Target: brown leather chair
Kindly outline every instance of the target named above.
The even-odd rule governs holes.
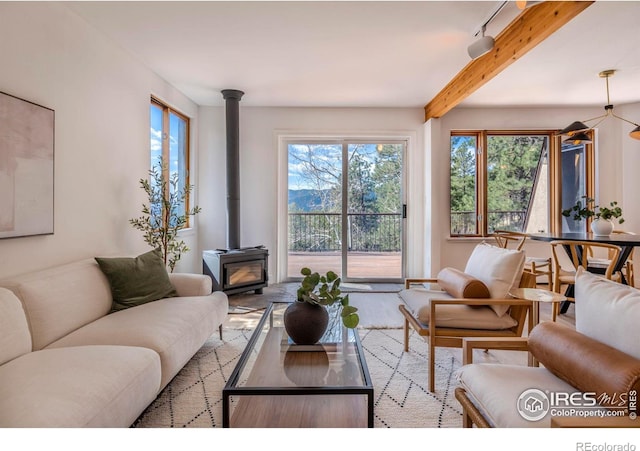
[[[455,390],[455,396],[463,408],[463,427],[493,427],[512,428],[547,427],[640,427],[640,421],[630,419],[628,409],[634,409],[627,396],[635,391],[640,392],[640,330],[637,325],[640,320],[640,290],[604,278],[588,272],[580,266],[576,276],[576,328],[548,321],[535,326],[527,338],[496,339],[472,338],[465,339],[463,345],[463,366],[457,374],[458,386]],[[607,417],[606,411],[616,411],[627,418],[613,415],[609,418],[587,417],[556,418],[552,415],[563,416],[572,412],[547,398],[547,406],[541,404],[539,409],[528,408],[526,403],[530,400],[537,402],[550,393],[570,394],[575,392],[588,393],[598,401],[588,408]],[[473,364],[473,349],[499,349],[508,349],[528,352],[540,362],[540,368],[511,364]]]

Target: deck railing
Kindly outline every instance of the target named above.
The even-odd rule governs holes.
[[[524,229],[527,210],[522,210],[518,211],[488,211],[488,226],[489,230],[497,230],[495,229],[520,231]],[[473,211],[463,211],[459,212],[451,212],[451,235],[468,235],[476,233],[476,213]]]
[[[349,213],[347,217],[347,242],[348,250],[356,252],[399,252],[401,248],[401,237],[402,217],[401,213]],[[342,215],[338,213],[289,213],[288,251],[325,252],[341,251],[342,247]]]
[[[401,248],[401,237],[402,217],[400,213],[349,213],[347,217],[347,242],[348,250],[356,252],[399,252]],[[289,213],[288,251],[323,252],[336,252],[342,250],[342,215],[338,213]],[[489,229],[523,230],[526,216],[526,210],[519,211],[489,211]],[[476,234],[475,212],[451,212],[451,234],[455,235]]]

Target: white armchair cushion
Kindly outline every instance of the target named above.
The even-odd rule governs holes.
[[[529,421],[520,415],[517,408],[517,401],[522,393],[530,389],[537,389],[543,392],[552,392],[574,393],[578,390],[542,367],[530,367],[518,365],[496,364],[485,364],[477,363],[461,367],[456,374],[459,385],[464,388],[470,400],[492,427],[501,428],[529,428],[533,427],[546,428],[550,427],[550,414],[537,421]],[[605,410],[598,406],[597,410]]]
[[[502,330],[514,327],[518,323],[509,315],[497,316],[489,306],[472,306],[457,304],[441,304],[436,307],[436,326],[450,328]],[[413,288],[401,291],[399,295],[416,319],[425,326],[429,324],[430,312],[430,300],[442,300],[453,299],[451,295],[443,291],[433,290],[428,290],[424,288]]]
[[[576,330],[581,333],[628,354],[640,359],[640,326],[640,290],[635,288],[612,281],[579,268],[576,275],[575,282]]]
[[[525,253],[521,250],[507,249],[490,245],[486,243],[482,243],[476,246],[467,262],[464,272],[480,280],[488,287],[491,294],[491,298],[497,298],[499,299],[508,298],[509,289],[518,287],[525,262]],[[510,306],[490,306],[498,316],[503,316],[508,310]]]

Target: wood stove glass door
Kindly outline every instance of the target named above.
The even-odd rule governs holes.
[[[403,229],[405,213],[403,198],[403,164],[406,141],[377,141],[302,142],[288,143],[288,232],[287,275],[291,278],[300,278],[300,269],[305,266],[322,273],[331,270],[340,274],[344,281],[385,280],[403,279]]]

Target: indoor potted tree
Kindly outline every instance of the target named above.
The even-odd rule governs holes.
[[[165,264],[172,273],[176,264],[180,259],[182,254],[190,250],[183,240],[178,239],[178,232],[187,225],[188,216],[194,216],[201,211],[201,207],[195,206],[191,209],[184,209],[189,194],[192,190],[193,186],[178,187],[179,178],[177,173],[170,174],[168,181],[165,175],[165,164],[161,158],[158,163],[149,171],[150,179],[140,179],[139,184],[148,196],[148,203],[143,204],[142,209],[143,216],[129,220],[133,227],[143,232],[145,241],[154,248],[160,248]]]
[[[596,235],[610,235],[614,228],[613,218],[617,219],[619,224],[624,223],[621,207],[619,207],[617,201],[610,202],[609,207],[595,205],[595,200],[587,196],[581,196],[584,201],[578,200],[574,206],[568,209],[562,210],[562,215],[566,217],[571,217],[575,220],[579,221],[583,219],[594,218],[591,224],[592,232]]]
[[[315,344],[321,339],[325,332],[329,323],[329,310],[335,311],[340,317],[342,324],[348,328],[356,328],[359,322],[359,318],[356,307],[349,305],[349,295],[342,295],[340,288],[341,280],[334,271],[328,271],[325,275],[321,275],[317,272],[313,272],[305,266],[300,272],[304,277],[297,291],[296,301],[287,308],[284,314],[284,324],[289,337],[297,344]]]

